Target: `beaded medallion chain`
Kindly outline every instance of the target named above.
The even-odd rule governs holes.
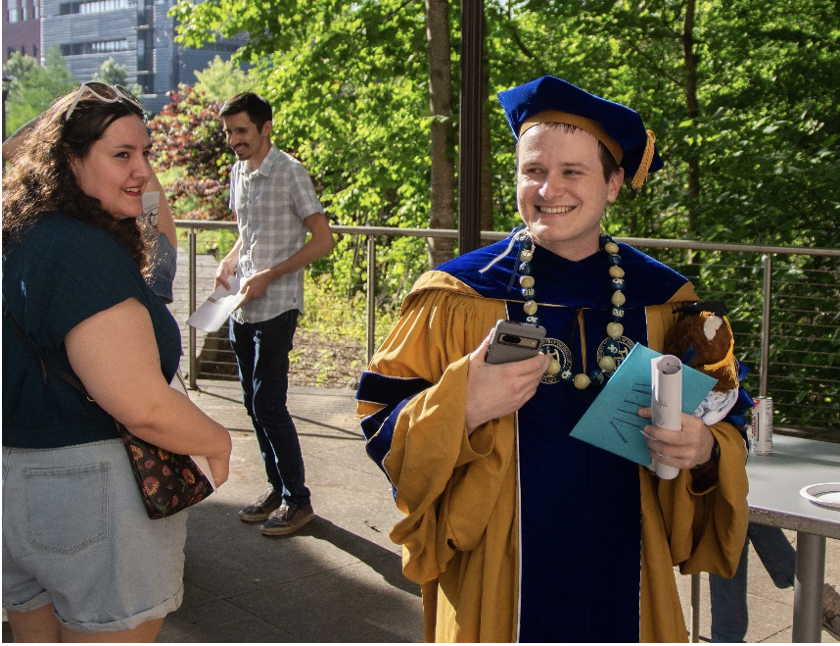
[[[625,287],[624,272],[620,265],[622,260],[619,254],[619,247],[607,233],[601,233],[599,239],[600,248],[607,253],[609,260],[610,287],[613,291],[611,298],[611,320],[606,327],[607,336],[615,340],[623,335],[624,327],[621,322],[625,313],[623,306],[627,298],[622,291]],[[571,384],[582,391],[592,383],[603,385],[617,366],[616,358],[620,352],[616,343],[607,343],[604,356],[598,361],[598,366],[587,374],[583,372],[575,374],[570,368],[562,369],[559,361],[554,357],[545,375],[553,376],[557,375],[560,381]],[[538,326],[539,320],[537,314],[538,306],[535,300],[535,280],[532,274],[531,262],[534,256],[534,246],[531,237],[526,234],[521,236],[518,258],[519,283],[522,295],[525,299],[523,306],[527,322]]]

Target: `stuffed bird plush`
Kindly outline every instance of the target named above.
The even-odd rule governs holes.
[[[734,337],[728,320],[725,316],[728,309],[721,301],[707,301],[686,304],[674,311],[680,317],[665,337],[664,352],[680,358],[682,363],[711,376],[717,380],[716,385],[695,413],[709,426],[724,418],[736,402],[739,394],[738,363],[734,356]]]

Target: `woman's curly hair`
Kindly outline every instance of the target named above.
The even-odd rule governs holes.
[[[34,224],[54,212],[62,212],[95,227],[108,231],[125,247],[145,276],[150,272],[150,245],[136,218],[118,219],[103,209],[99,200],[82,192],[70,165],[70,155],[84,159],[114,121],[125,116],[137,116],[145,122],[145,115],[139,106],[126,99],[109,103],[90,95],[83,98],[77,103],[69,120],[65,120],[65,115],[77,94],[75,90],[57,99],[41,116],[28,133],[3,176],[2,185],[3,212],[2,219],[2,242],[4,246],[18,242]]]

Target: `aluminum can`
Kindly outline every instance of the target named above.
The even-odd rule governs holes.
[[[755,406],[752,412],[752,448],[754,453],[758,455],[772,454],[773,417],[773,401],[771,397],[754,397]]]

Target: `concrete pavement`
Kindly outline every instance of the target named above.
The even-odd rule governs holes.
[[[388,539],[389,528],[399,519],[386,478],[364,453],[364,441],[355,416],[354,392],[292,387],[288,403],[300,434],[317,519],[295,535],[269,538],[260,535],[256,526],[239,522],[236,511],[264,491],[264,474],[250,423],[239,400],[238,382],[199,381],[202,392],[192,397],[197,404],[231,430],[235,441],[231,480],[214,496],[191,512],[187,550],[185,606],[168,618],[158,641],[205,641],[394,642],[423,640],[422,610],[418,587],[401,577],[399,549]],[[746,641],[778,643],[791,642],[793,590],[778,590],[751,549],[749,580],[750,627]],[[827,540],[826,581],[840,583],[840,541]],[[708,641],[711,630],[707,575],[701,577],[701,639]],[[677,575],[687,626],[691,579]],[[835,641],[824,630],[823,641]]]
[[[252,427],[240,401],[239,382],[199,380],[200,393],[191,393],[192,400],[231,431],[233,441],[231,478],[218,492],[189,512],[183,607],[166,618],[158,642],[415,642],[423,640],[422,609],[419,588],[402,577],[400,551],[388,538],[389,528],[401,517],[394,504],[386,477],[365,455],[363,437],[357,423],[352,391],[291,387],[288,404],[299,431],[317,518],[297,533],[282,537],[264,537],[256,525],[240,522],[237,511],[265,491],[265,477]],[[750,626],[747,642],[790,643],[794,590],[777,590],[751,549],[749,581]],[[827,540],[826,581],[840,583],[840,541]],[[708,641],[711,630],[707,576],[702,575],[701,641]],[[688,625],[690,578],[676,576]],[[12,638],[4,623],[3,642]],[[824,630],[823,642],[835,641]],[[606,598],[610,582],[603,582]]]
[[[399,517],[385,475],[365,456],[363,438],[355,420],[352,392],[297,388],[292,391],[289,404],[299,430],[316,519],[292,536],[262,537],[256,525],[239,521],[237,511],[266,490],[265,476],[250,421],[239,401],[239,382],[199,381],[202,392],[191,395],[195,402],[231,430],[234,447],[230,480],[210,498],[190,511],[185,574],[185,596],[182,608],[168,617],[157,641],[168,642],[407,642],[423,640],[422,611],[419,588],[402,577],[400,550],[388,540],[388,530]]]

